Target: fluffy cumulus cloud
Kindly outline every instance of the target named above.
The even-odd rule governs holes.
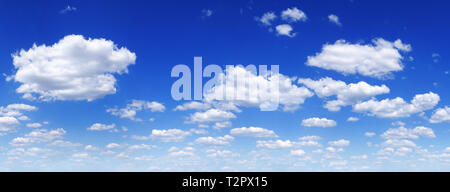
[[[230,131],[230,134],[236,136],[256,137],[261,137],[259,138],[266,137],[278,137],[275,133],[274,131],[258,127],[243,127],[241,128],[235,128]]]
[[[306,88],[295,85],[295,78],[291,78],[281,74],[274,74],[267,77],[260,75],[256,75],[244,67],[237,66],[235,67],[228,68],[226,72],[219,75],[219,84],[206,92],[205,97],[205,101],[209,103],[213,101],[218,101],[225,104],[227,102],[233,106],[255,107],[259,107],[262,109],[267,109],[274,105],[277,101],[282,106],[284,111],[292,111],[296,110],[304,103],[305,99],[313,96],[314,94]],[[227,86],[227,82],[236,82],[236,86]],[[234,95],[234,97],[228,97],[225,95]]]
[[[353,105],[363,100],[377,95],[389,93],[390,89],[385,85],[371,85],[363,81],[357,83],[353,83],[347,84],[342,81],[335,80],[329,77],[325,77],[318,80],[306,79],[299,79],[298,82],[315,91],[318,97],[323,98],[327,98],[332,96],[336,96],[336,100],[327,101],[324,107],[331,111],[338,111],[344,106]]]
[[[411,101],[411,103],[405,102],[402,98],[398,97],[394,99],[386,99],[379,101],[374,99],[367,101],[359,103],[353,106],[353,110],[356,112],[365,113],[372,116],[376,116],[382,118],[388,118],[409,117],[410,115],[422,112],[426,110],[430,110],[436,106],[440,99],[439,95],[432,92],[428,92],[430,93],[416,95]]]
[[[215,122],[222,122],[230,120],[228,119],[236,118],[236,116],[231,112],[225,111],[218,109],[211,109],[204,112],[197,112],[193,114],[191,114],[188,120],[188,122],[196,123]]]
[[[56,43],[50,46],[44,45],[34,45],[29,49],[13,54],[13,63],[16,70],[15,74],[7,78],[21,84],[16,91],[22,94],[24,98],[31,99],[37,99],[45,101],[58,100],[84,100],[91,101],[103,97],[107,95],[116,93],[116,79],[113,74],[121,74],[128,73],[128,66],[134,64],[137,56],[124,47],[118,48],[113,41],[102,39],[87,39],[80,35],[68,35]]]
[[[305,65],[313,66],[329,70],[334,70],[346,74],[359,74],[365,76],[377,78],[385,78],[390,76],[394,72],[403,70],[404,67],[402,63],[403,55],[399,52],[407,52],[411,51],[411,46],[407,44],[403,44],[401,40],[397,40],[392,42],[380,38],[373,40],[373,44],[353,44],[349,43],[344,40],[339,40],[332,44],[325,44],[322,49],[322,51],[314,56],[309,56]]]
[[[133,136],[131,137],[137,140],[148,140],[150,139],[159,140],[163,142],[178,142],[183,141],[186,137],[191,135],[191,132],[189,131],[184,131],[179,129],[175,129],[161,130],[154,129],[150,135],[148,136]]]
[[[302,126],[309,127],[323,127],[321,128],[329,127],[333,127],[337,125],[336,121],[325,118],[312,117],[314,118],[310,118],[302,120]]]
[[[446,122],[450,122],[450,107],[446,106],[445,108],[440,108],[435,110],[432,115],[430,119],[429,118],[430,123],[437,123]]]
[[[293,8],[287,8],[286,10],[282,11],[281,16],[282,19],[287,21],[289,22],[306,21],[307,19],[307,18],[306,14],[302,11],[295,7],[291,7]]]
[[[107,109],[107,112],[112,114],[112,115],[121,117],[122,118],[127,118],[136,121],[142,121],[142,119],[136,117],[138,111],[147,110],[151,111],[152,112],[161,112],[165,111],[165,106],[162,104],[158,102],[154,101],[150,102],[151,101],[137,100],[132,100],[132,102],[128,104],[125,108],[120,108],[120,109],[116,107]]]
[[[205,137],[201,137],[196,139],[195,142],[197,144],[209,146],[225,146],[230,145],[230,142],[234,140],[234,137],[233,137],[229,135],[226,135],[222,137],[210,137],[212,136]]]
[[[266,12],[268,13],[264,13],[260,18],[256,18],[257,20],[263,24],[269,26],[273,24],[271,22],[277,18],[277,16],[272,12]]]
[[[280,24],[275,27],[276,30],[278,35],[287,36],[289,37],[293,37],[297,34],[292,32],[293,30],[292,26],[288,24]]]

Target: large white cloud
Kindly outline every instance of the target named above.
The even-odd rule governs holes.
[[[340,111],[341,107],[355,104],[358,102],[371,97],[382,94],[389,93],[390,89],[385,85],[377,86],[379,85],[371,85],[363,81],[357,83],[353,83],[347,84],[342,81],[335,80],[329,77],[325,77],[318,80],[306,79],[299,79],[298,82],[303,84],[307,87],[314,90],[318,97],[322,98],[326,98],[332,96],[336,96],[336,100],[327,101],[324,107],[331,111]]]
[[[333,127],[337,125],[336,121],[325,118],[322,118],[314,117],[313,118],[303,119],[301,124],[306,127],[324,127],[322,128],[329,127]]]
[[[206,102],[211,103],[212,101],[229,102],[234,106],[259,107],[262,109],[272,105],[275,99],[279,99],[279,104],[282,106],[284,111],[292,111],[296,110],[304,103],[305,99],[313,96],[314,94],[305,87],[300,87],[295,84],[294,85],[295,79],[281,74],[271,76],[266,78],[261,75],[256,75],[244,67],[236,66],[227,69],[227,72],[219,75],[219,84],[214,87],[204,95]],[[225,85],[229,79],[235,80],[237,86],[234,87]],[[234,92],[235,96],[231,98],[223,96]],[[278,86],[278,90],[274,88]]]
[[[16,73],[9,78],[21,84],[16,91],[22,94],[24,98],[32,99],[36,98],[43,101],[58,100],[86,100],[91,101],[105,96],[106,95],[116,93],[116,80],[113,74],[119,74],[128,73],[128,66],[134,64],[136,59],[135,53],[130,52],[126,47],[118,48],[112,41],[104,39],[86,39],[80,35],[68,35],[56,43],[50,46],[44,45],[33,45],[33,47],[27,50],[23,50],[13,55],[13,63],[16,69]]]
[[[430,110],[436,106],[440,99],[439,95],[432,92],[428,92],[430,93],[416,95],[411,101],[411,103],[405,102],[402,98],[398,97],[394,99],[386,99],[379,101],[374,99],[364,102],[359,103],[353,106],[353,109],[355,112],[366,113],[369,115],[375,116],[383,118],[387,118],[408,117],[413,114],[422,112],[426,110]]]
[[[446,106],[445,108],[440,108],[435,110],[432,115],[430,119],[429,118],[430,123],[437,123],[446,122],[450,122],[450,107]]]
[[[230,129],[230,134],[235,136],[239,136],[256,137],[278,137],[275,133],[274,131],[258,127],[243,127],[239,128],[235,128],[231,130]]]
[[[334,70],[346,74],[358,74],[371,77],[380,78],[388,77],[392,72],[401,71],[404,67],[401,61],[403,58],[399,51],[408,52],[411,50],[411,46],[407,44],[403,44],[401,40],[397,40],[393,42],[387,41],[381,38],[372,40],[374,44],[368,44],[364,45],[360,44],[353,44],[349,43],[344,40],[339,40],[332,44],[325,44],[322,49],[322,51],[314,56],[309,56],[306,65],[313,66],[329,70]]]

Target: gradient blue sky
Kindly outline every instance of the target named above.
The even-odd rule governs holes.
[[[164,1],[87,1],[77,0],[29,1],[18,0],[0,2],[0,73],[4,74],[0,83],[0,104],[5,111],[8,105],[21,103],[37,107],[35,111],[22,111],[30,120],[18,120],[19,124],[0,136],[0,171],[400,171],[450,171],[450,152],[449,133],[450,111],[438,122],[430,120],[437,110],[445,111],[450,104],[448,53],[450,28],[448,24],[450,3],[446,1],[365,1],[353,0],[231,1],[227,0],[185,1],[168,0]],[[358,101],[393,99],[400,96],[407,104],[417,95],[432,92],[440,96],[439,102],[431,107],[404,117],[386,118],[372,115],[368,112],[355,112],[353,105],[344,106],[338,111],[330,111],[323,107],[327,99],[315,95],[306,99],[296,111],[261,112],[258,107],[240,107],[241,112],[222,110],[236,115],[230,121],[232,125],[219,129],[184,122],[194,113],[207,110],[174,111],[176,107],[186,102],[172,100],[170,89],[176,78],[169,77],[172,67],[178,64],[185,64],[193,68],[193,56],[203,56],[203,64],[232,65],[279,65],[281,74],[289,77],[308,78],[315,80],[326,77],[349,84],[364,81],[371,85],[386,85],[391,91]],[[16,90],[22,83],[6,78],[16,73],[18,69],[14,67],[12,55],[23,49],[28,51],[34,44],[51,46],[67,36],[72,34],[94,39],[102,38],[113,41],[118,47],[125,47],[136,56],[135,64],[127,66],[128,74],[115,74],[117,92],[94,100],[55,100],[48,101],[24,99]],[[393,42],[398,39],[411,46],[411,51],[400,51],[402,70],[396,71],[388,78],[376,78],[359,74],[348,74],[307,65],[308,57],[321,53],[323,46],[341,39],[352,45],[373,45],[372,40],[378,38]],[[127,107],[134,100],[157,102],[164,106],[164,110],[143,109],[135,115],[143,121],[112,115],[106,109]],[[319,135],[318,146],[302,146],[298,144],[273,150],[256,145],[258,141],[300,142],[299,137]],[[25,138],[33,131],[49,131],[64,128],[65,134],[52,138],[42,138],[23,145],[13,144],[14,138]],[[257,127],[273,131],[278,137],[245,137],[231,134],[230,130],[244,127]],[[155,130],[165,130],[179,129],[189,135],[180,140],[165,142],[157,136],[149,136]],[[291,22],[282,19],[281,14],[284,10],[295,7],[306,14],[307,20]],[[218,138],[227,135],[234,138],[225,146],[201,145],[198,139],[204,137]],[[325,118],[336,121],[336,125],[328,127],[305,126],[302,121],[312,117]],[[289,24],[295,33],[293,37],[277,34],[276,25]],[[115,126],[116,131],[91,131],[87,129],[96,123]],[[264,13],[273,12],[277,17],[269,27],[258,20]],[[411,141],[414,145],[390,145],[385,142],[392,138],[396,141]],[[400,132],[407,132],[407,136],[386,136],[389,129]],[[433,136],[414,132],[414,128],[424,126]],[[338,16],[341,25],[331,22],[328,17],[331,13]],[[332,142],[345,139],[349,144],[333,146]],[[350,117],[358,117],[356,122],[346,121]],[[148,136],[147,140],[133,139],[140,136]],[[202,130],[201,134],[194,133],[191,129]],[[70,142],[71,146],[63,146],[61,142]],[[368,132],[376,134],[371,137],[365,136]],[[41,126],[26,126],[38,122]],[[132,149],[138,144],[144,149]],[[117,147],[106,147],[115,142]],[[304,85],[293,81],[299,88]]]

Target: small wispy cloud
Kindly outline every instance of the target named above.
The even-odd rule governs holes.
[[[202,18],[206,18],[212,16],[214,12],[212,11],[214,10],[208,9],[203,9],[202,12]]]
[[[78,8],[68,5],[63,9],[59,11],[61,12],[59,13],[64,14],[70,12],[78,10],[76,9]]]

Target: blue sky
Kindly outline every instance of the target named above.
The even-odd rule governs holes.
[[[449,130],[450,114],[448,53],[448,2],[442,1],[413,2],[409,1],[306,1],[122,1],[18,1],[0,2],[0,71],[2,75],[0,85],[0,171],[448,171],[450,158]],[[279,65],[279,71],[288,83],[280,93],[284,99],[277,111],[259,111],[260,102],[238,101],[175,101],[171,95],[171,86],[177,79],[170,76],[172,67],[183,63],[192,69],[195,56],[203,57],[203,65],[216,64],[223,68],[227,65]],[[338,102],[338,109],[331,107]]]

